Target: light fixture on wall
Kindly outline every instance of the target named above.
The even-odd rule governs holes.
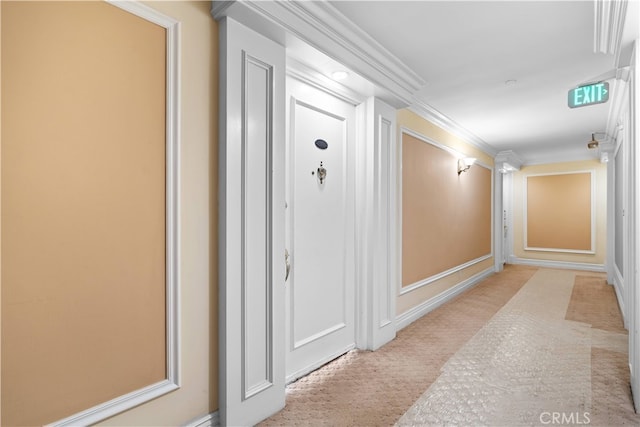
[[[595,139],[595,133],[592,133],[592,137],[591,141],[589,141],[587,145],[588,149],[593,149],[598,148],[600,142]]]
[[[458,159],[458,175],[459,175],[463,172],[464,172],[468,171],[471,166],[475,163],[476,159],[477,158],[472,158],[468,157],[466,158],[462,158]]]

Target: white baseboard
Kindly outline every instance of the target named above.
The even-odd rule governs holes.
[[[214,412],[200,418],[194,420],[186,424],[185,427],[219,427],[220,425],[219,410]]]
[[[614,265],[613,284],[618,303],[623,319],[624,327],[628,330],[628,323],[626,313],[625,294],[625,283],[623,277],[616,265]]]
[[[568,269],[598,272],[606,272],[605,265],[603,264],[580,263],[576,262],[555,261],[547,260],[543,260],[520,258],[513,256],[509,256],[508,263],[513,264],[527,265],[545,268]]]
[[[402,329],[453,298],[458,295],[474,286],[494,273],[494,267],[491,267],[463,281],[432,298],[401,314],[396,319],[396,326],[398,331]]]

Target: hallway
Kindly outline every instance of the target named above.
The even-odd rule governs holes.
[[[606,283],[604,274],[569,270],[557,270],[508,265],[503,272],[493,275],[466,293],[426,315],[400,332],[395,340],[376,352],[353,351],[287,387],[287,408],[260,424],[264,426],[287,425],[476,425],[545,425],[564,420],[564,424],[584,424],[608,426],[639,425],[640,418],[632,409],[627,362],[627,333],[623,326],[613,288]]]

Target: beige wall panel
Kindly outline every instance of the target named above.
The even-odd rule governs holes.
[[[606,165],[596,160],[586,160],[582,161],[556,163],[528,166],[524,167],[519,171],[513,173],[513,233],[514,245],[513,254],[516,258],[602,265],[605,261],[606,251],[606,226],[607,180]],[[527,180],[526,176],[545,174],[560,174],[570,172],[582,172],[593,169],[595,185],[594,213],[595,227],[595,254],[538,251],[525,249],[524,241],[525,193],[525,187]]]
[[[180,389],[104,421],[99,425],[120,426],[180,426],[218,410],[218,284],[217,219],[218,157],[218,26],[210,13],[211,1],[159,1],[143,3],[181,22],[180,65],[180,105],[181,113],[180,136],[181,141],[180,158],[180,250],[181,254],[180,275],[181,385]]]
[[[563,249],[588,251],[592,250],[591,243],[592,229],[591,196],[591,174],[587,172],[555,175],[531,176],[527,177],[527,246],[533,248]]]
[[[109,4],[98,2],[2,2],[2,310],[2,425],[38,425],[54,421],[165,378],[165,30]]]
[[[492,181],[491,170],[476,165],[463,174],[457,175],[457,157],[443,149],[404,133],[402,137],[403,151],[402,159],[403,241],[403,287],[491,253],[491,207]]]
[[[398,140],[402,141],[402,128],[416,132],[456,151],[466,156],[477,158],[481,162],[492,167],[494,166],[493,158],[478,148],[424,119],[410,110],[404,109],[397,112],[398,133]],[[435,281],[425,286],[419,287],[398,296],[396,305],[398,314],[402,314],[444,292],[475,275],[493,267],[493,256],[486,260],[462,269],[450,275]],[[454,163],[452,173],[456,176],[456,167]],[[490,231],[492,226],[488,225]]]

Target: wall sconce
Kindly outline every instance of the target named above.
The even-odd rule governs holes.
[[[458,175],[459,175],[463,172],[464,172],[468,171],[471,166],[475,163],[476,159],[477,158],[461,158],[459,159],[458,160]]]

